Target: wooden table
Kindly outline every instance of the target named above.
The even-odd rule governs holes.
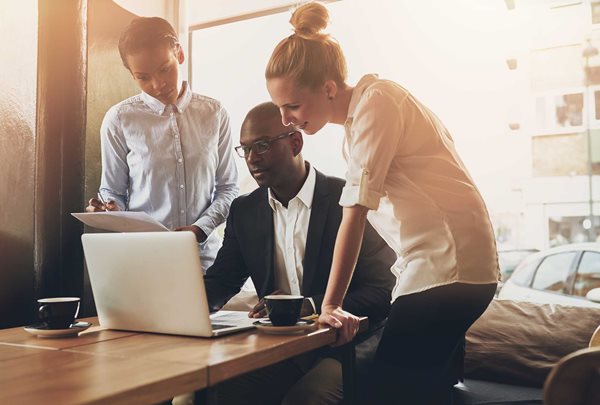
[[[147,359],[106,356],[97,356],[60,350],[49,350],[22,346],[0,345],[0,403],[7,404],[89,404],[104,403],[119,404],[160,402],[183,392],[193,391],[207,386],[206,370],[191,365],[152,361]]]
[[[108,330],[100,327],[96,317],[79,319],[78,321],[91,322],[93,326],[78,335],[78,337],[52,338],[39,338],[26,332],[20,327],[16,328],[0,330],[0,344],[10,344],[44,349],[57,350],[72,348],[83,345],[87,345],[103,341],[111,340],[134,335],[137,333],[135,332]]]
[[[209,368],[209,386],[256,369],[264,367],[335,342],[335,331],[327,327],[321,327],[308,333],[291,335],[271,335],[258,332],[253,330],[210,339],[145,333],[141,333],[118,339],[108,340],[87,345],[79,345],[66,351],[99,355],[108,355],[124,357],[137,357],[159,361],[183,363]]]
[[[254,330],[211,339],[106,330],[96,325],[74,338],[50,339],[33,337],[21,328],[0,330],[0,403],[94,404],[99,402],[140,404],[157,403],[181,394],[207,388],[207,399],[212,403],[211,388],[226,380],[256,369],[264,367],[335,342],[335,330],[322,326],[315,330],[295,335],[269,335]],[[367,321],[364,317],[361,323],[361,331],[367,327]],[[89,318],[85,320],[98,325],[97,318]]]

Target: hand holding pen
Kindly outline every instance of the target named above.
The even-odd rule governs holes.
[[[96,198],[92,198],[88,201],[88,205],[85,210],[88,212],[94,212],[113,211],[117,211],[119,210],[115,202],[111,200],[105,201],[100,193],[98,193]]]

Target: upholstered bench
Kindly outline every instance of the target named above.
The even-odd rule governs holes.
[[[496,404],[517,404],[524,405],[543,404],[543,385],[552,368],[565,356],[580,349],[586,348],[600,322],[600,309],[596,308],[556,305],[494,299],[487,310],[468,332],[466,341],[465,382],[456,386],[456,404],[461,405]]]

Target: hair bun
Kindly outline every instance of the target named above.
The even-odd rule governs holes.
[[[322,4],[318,2],[308,2],[297,8],[292,15],[290,22],[294,28],[296,35],[308,39],[313,38],[319,34],[326,28],[329,21],[329,14],[326,7]]]

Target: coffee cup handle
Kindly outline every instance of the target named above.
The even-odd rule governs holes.
[[[49,310],[49,306],[47,305],[41,305],[39,308],[38,313],[39,317],[42,321],[46,321],[49,317],[50,315]]]

